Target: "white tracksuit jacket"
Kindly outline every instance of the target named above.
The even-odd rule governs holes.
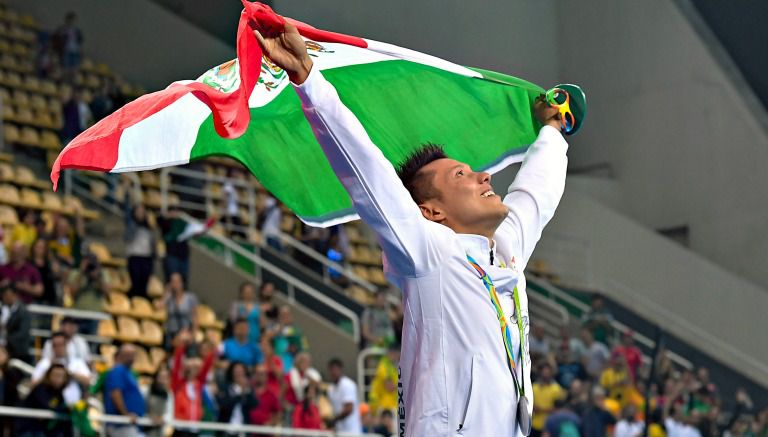
[[[479,437],[517,436],[516,415],[517,396],[509,370],[496,313],[481,279],[465,258],[468,253],[486,270],[496,286],[506,316],[510,322],[519,374],[519,334],[513,309],[512,290],[517,284],[526,339],[524,374],[517,377],[524,381],[530,409],[533,405],[527,338],[529,330],[527,298],[523,270],[544,227],[553,215],[564,189],[568,144],[556,129],[545,126],[527,152],[522,167],[503,201],[511,211],[494,236],[493,248],[483,236],[456,233],[445,226],[426,220],[399,179],[393,167],[373,143],[356,117],[340,100],[335,89],[315,67],[303,85],[294,87],[301,99],[304,112],[334,171],[348,192],[359,215],[378,235],[384,254],[385,271],[390,280],[401,288],[404,298],[404,321],[402,349],[398,435],[410,437],[465,436]]]

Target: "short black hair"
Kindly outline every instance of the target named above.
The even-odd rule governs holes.
[[[328,363],[328,367],[337,367],[343,369],[344,367],[342,360],[338,358],[331,358]]]
[[[53,333],[50,338],[52,340],[58,337],[63,338],[66,340],[68,339],[67,335],[62,331],[57,331]]]
[[[397,168],[397,173],[403,184],[409,192],[414,201],[418,204],[432,198],[438,197],[440,194],[428,180],[429,174],[419,171],[426,165],[436,160],[447,158],[442,145],[431,143],[425,143],[418,149],[412,152],[401,162]]]

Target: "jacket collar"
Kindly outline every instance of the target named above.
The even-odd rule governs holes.
[[[470,256],[482,267],[487,267],[496,263],[496,246],[492,239],[489,243],[488,238],[480,235],[472,234],[457,234],[461,245],[465,252]]]

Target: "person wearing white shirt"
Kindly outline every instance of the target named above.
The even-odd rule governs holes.
[[[68,338],[63,332],[55,332],[50,339],[52,346],[52,358],[42,358],[37,364],[32,372],[31,379],[33,384],[39,383],[44,377],[49,367],[54,363],[63,365],[67,370],[71,378],[70,382],[64,390],[64,398],[67,404],[71,406],[82,398],[82,393],[81,386],[90,386],[92,374],[86,362],[81,359],[68,357],[67,350]]]
[[[332,383],[328,389],[328,397],[333,409],[333,417],[330,424],[335,428],[336,432],[357,433],[362,433],[362,424],[359,411],[359,405],[357,391],[357,385],[348,377],[343,374],[343,363],[337,357],[329,361],[328,367],[330,378]]]
[[[79,359],[88,364],[92,361],[91,353],[89,344],[82,336],[78,335],[78,325],[75,319],[66,316],[61,322],[60,326],[61,330],[66,336],[68,340],[67,345],[67,354],[68,358]],[[45,342],[42,352],[42,358],[53,359],[52,338]]]
[[[642,437],[644,428],[644,422],[637,420],[636,415],[637,411],[635,405],[626,405],[621,412],[621,419],[616,424],[614,431],[614,437]]]
[[[295,27],[287,23],[284,30],[264,35],[254,32],[268,57],[287,72],[302,103],[303,111],[334,172],[349,194],[358,215],[377,233],[383,252],[385,274],[403,292],[404,320],[398,391],[398,434],[410,436],[457,436],[525,435],[529,431],[533,404],[527,340],[529,324],[524,269],[545,225],[552,217],[564,190],[568,146],[562,135],[558,112],[539,99],[533,110],[543,126],[535,142],[531,144],[515,180],[503,199],[492,190],[490,175],[448,158],[440,147],[428,144],[408,158],[396,172],[334,89],[306,53],[304,42]],[[502,332],[507,332],[509,351],[505,345]],[[504,322],[509,330],[499,329]]]

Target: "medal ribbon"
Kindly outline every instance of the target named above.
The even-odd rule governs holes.
[[[512,348],[512,340],[510,328],[500,303],[494,284],[489,276],[471,256],[467,254],[468,261],[480,276],[489,294],[492,303],[496,311],[508,360],[509,367],[520,396],[525,396],[524,387],[518,382],[516,370],[516,365]],[[520,307],[518,290],[516,286],[513,291],[513,296],[520,341],[519,355],[521,359],[521,373],[522,371],[524,352],[524,335]]]

